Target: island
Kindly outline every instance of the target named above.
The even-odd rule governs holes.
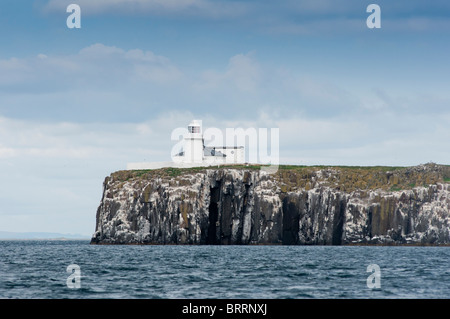
[[[116,171],[106,178],[103,185],[103,194],[96,216],[96,229],[91,239],[91,244],[240,245],[450,245],[450,166],[428,163],[410,167],[297,166],[289,165],[280,165],[275,173],[269,174],[259,165],[242,164],[184,168],[169,167],[157,169]]]

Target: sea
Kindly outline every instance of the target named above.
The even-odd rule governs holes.
[[[167,299],[207,299],[211,298],[226,299],[377,299],[450,299],[450,247],[324,246],[193,246],[161,245],[91,245],[85,240],[52,241],[38,240],[0,241],[0,299]]]

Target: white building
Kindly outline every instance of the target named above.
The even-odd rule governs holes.
[[[172,162],[135,163],[127,163],[127,169],[155,169],[165,167],[193,167],[208,166],[230,164],[238,164],[245,163],[245,154],[243,146],[205,146],[203,137],[201,121],[197,120],[193,120],[188,127],[188,132],[184,137],[184,144],[183,148],[179,153],[172,157]]]

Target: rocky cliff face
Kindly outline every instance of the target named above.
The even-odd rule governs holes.
[[[105,179],[103,196],[96,216],[96,231],[91,240],[93,244],[300,244],[328,245],[361,244],[450,244],[450,167],[430,164],[408,168],[398,168],[292,167],[282,166],[276,174],[270,175],[252,167],[211,168],[179,170],[175,169],[165,169],[150,171],[122,171],[114,173]]]

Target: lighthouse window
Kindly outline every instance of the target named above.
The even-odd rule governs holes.
[[[189,129],[190,133],[200,133],[200,127],[196,126],[190,126]]]

